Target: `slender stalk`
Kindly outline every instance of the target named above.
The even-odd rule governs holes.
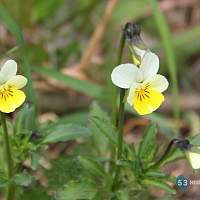
[[[123,133],[124,117],[124,112],[125,104],[124,100],[125,94],[125,89],[120,89],[120,101],[119,114],[118,129],[119,133],[118,134],[118,149],[117,158],[120,159],[122,158],[122,153],[123,137]]]
[[[8,132],[6,122],[6,118],[4,114],[4,113],[1,112],[1,122],[3,130],[3,135],[5,150],[7,166],[8,179],[10,180],[12,178],[13,174],[13,161],[12,161],[10,145]],[[15,189],[13,185],[11,184],[9,184],[7,190],[7,200],[13,200],[14,198]]]
[[[112,88],[112,123],[116,128],[117,124],[117,101],[118,89],[113,83]],[[122,60],[122,57],[125,44],[125,35],[123,30],[121,35],[119,47],[117,55],[117,65],[121,64]],[[115,157],[116,151],[114,147],[112,150],[111,148],[111,156],[112,158]],[[115,166],[111,164],[110,169],[111,174],[113,171],[114,169],[115,171]]]
[[[125,95],[125,91],[127,90],[123,89],[120,89],[120,103],[119,112],[118,129],[118,141],[117,156],[117,160],[120,160],[122,158],[123,142],[123,131],[124,121],[124,117],[125,111],[124,113],[125,105],[124,99]],[[115,190],[116,186],[117,188],[118,182],[120,171],[120,166],[116,166],[116,171],[113,183],[112,190]]]
[[[153,168],[157,168],[161,166],[164,160],[165,160],[173,146],[174,145],[179,143],[185,140],[176,139],[172,139],[174,140],[171,140],[165,151],[161,157],[155,164],[148,168],[148,170]]]
[[[115,127],[116,125],[116,124],[117,116],[116,118],[117,112],[117,94],[118,90],[116,86],[113,83],[112,90],[112,122]],[[122,59],[123,51],[125,44],[125,36],[124,31],[123,31],[121,36],[119,48],[117,59],[117,65],[121,64]]]

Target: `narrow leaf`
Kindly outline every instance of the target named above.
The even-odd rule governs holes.
[[[86,181],[82,182],[78,182],[72,181],[66,185],[62,191],[60,191],[58,195],[60,200],[74,200],[83,199],[92,200],[94,197],[97,191],[97,190],[94,184]]]
[[[160,188],[171,194],[176,194],[176,190],[175,190],[172,188],[167,184],[163,181],[156,179],[147,179],[143,180],[143,183],[148,186],[152,186]]]
[[[150,124],[146,129],[143,137],[141,143],[140,141],[139,151],[139,155],[140,159],[144,162],[145,165],[149,164],[153,159],[155,155],[157,148],[156,139],[157,129],[155,124]]]
[[[50,143],[63,142],[76,139],[82,137],[86,137],[90,136],[90,130],[82,126],[70,124],[65,124],[67,125],[61,125],[55,126],[55,127],[48,130],[45,134],[47,135],[43,141],[43,143]]]
[[[102,87],[88,81],[84,80],[77,79],[70,76],[65,75],[53,69],[41,67],[35,66],[34,65],[33,70],[41,74],[46,75],[51,78],[58,81],[63,84],[75,90],[83,93],[91,97],[98,98],[101,96],[102,88]]]

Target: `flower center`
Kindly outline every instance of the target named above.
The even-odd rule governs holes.
[[[137,100],[142,101],[148,98],[150,98],[149,94],[150,94],[149,90],[150,86],[150,84],[146,84],[145,86],[137,88],[136,91],[135,90]]]
[[[5,88],[7,87],[2,87],[0,90],[0,100],[4,100],[7,101],[5,100],[11,96],[13,96],[13,92],[11,87]]]

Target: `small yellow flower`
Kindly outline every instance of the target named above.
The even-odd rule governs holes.
[[[25,100],[26,97],[23,91],[19,90],[22,88],[26,85],[27,81],[27,80],[24,76],[20,75],[16,75],[17,71],[17,63],[13,60],[9,60],[5,62],[0,71],[0,111],[5,113],[9,113],[14,111],[17,108],[22,105]]]
[[[161,104],[164,100],[164,95],[161,93],[167,89],[169,84],[167,80],[164,76],[157,74],[159,67],[159,59],[157,55],[149,51],[142,51],[137,53],[141,56],[141,63],[138,69],[136,65],[128,63],[126,64],[122,64],[114,68],[111,75],[112,82],[117,86],[125,89],[129,89],[129,93],[127,98],[127,102],[141,115],[149,114],[156,110]]]

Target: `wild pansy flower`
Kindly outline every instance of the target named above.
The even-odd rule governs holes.
[[[134,64],[128,63],[119,65],[112,70],[111,78],[113,83],[120,88],[129,89],[129,93],[127,98],[127,102],[141,115],[149,114],[156,110],[160,106],[164,100],[164,97],[162,93],[164,91],[168,88],[169,83],[165,77],[157,73],[159,68],[159,59],[157,55],[149,51],[143,52],[138,53],[143,53],[139,67]]]
[[[5,113],[9,113],[14,111],[17,108],[22,105],[25,100],[26,97],[23,91],[19,90],[21,89],[26,85],[27,81],[27,80],[24,76],[20,75],[16,75],[17,71],[17,63],[13,60],[9,60],[5,62],[0,71],[0,111]]]

